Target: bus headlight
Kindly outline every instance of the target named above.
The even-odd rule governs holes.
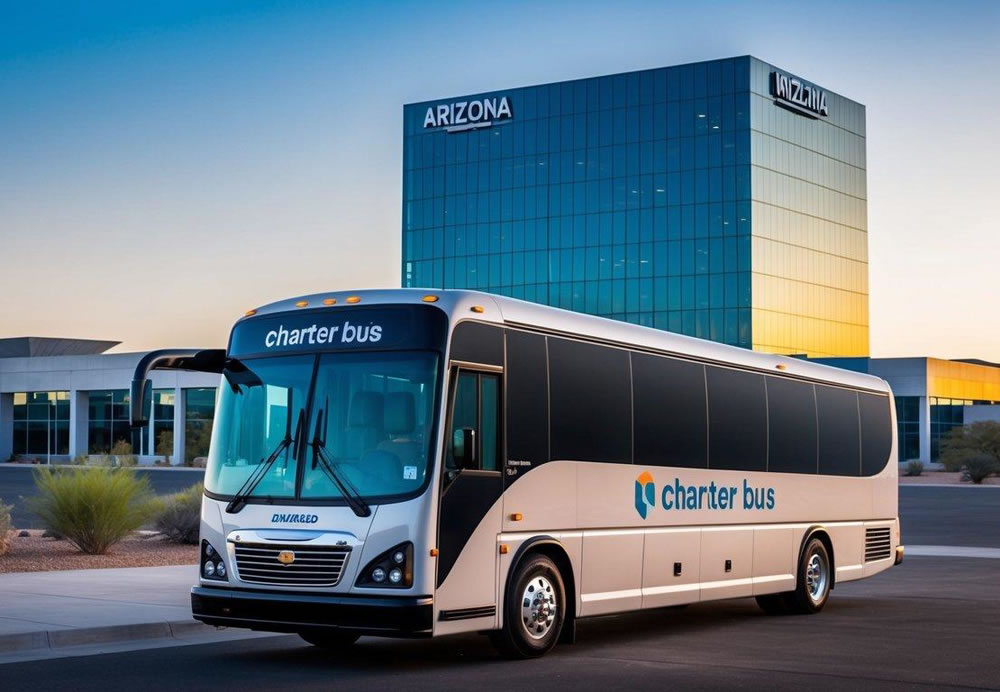
[[[355,586],[364,587],[395,588],[409,588],[413,583],[413,544],[408,542],[396,546],[378,556],[367,565],[361,572]]]
[[[221,555],[218,552],[208,541],[202,539],[201,546],[201,574],[203,578],[223,581],[227,581],[227,570]]]

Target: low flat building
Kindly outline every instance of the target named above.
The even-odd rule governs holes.
[[[873,374],[886,380],[892,388],[896,403],[899,461],[914,459],[935,463],[939,461],[941,442],[953,428],[978,421],[989,420],[1000,421],[1000,364],[979,360],[950,360],[926,357],[892,358],[859,358],[819,358],[813,360],[838,367]]]
[[[129,388],[135,367],[145,352],[106,354],[118,341],[23,337],[0,340],[0,462],[14,457],[63,462],[85,455],[108,454],[117,442],[128,442],[141,463],[151,464],[157,461],[181,465],[207,455],[215,408],[215,396],[219,378],[217,374],[158,370],[151,373],[154,388],[153,407],[150,424],[140,431],[131,431],[128,418]]]

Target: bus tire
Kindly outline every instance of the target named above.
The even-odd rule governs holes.
[[[504,628],[491,633],[491,639],[498,650],[506,657],[520,659],[540,657],[553,648],[559,639],[566,614],[566,599],[564,583],[557,567],[551,559],[542,554],[533,554],[525,557],[519,564],[504,602]]]
[[[812,537],[807,541],[799,560],[796,590],[783,594],[787,611],[794,614],[811,614],[820,612],[828,601],[833,579],[831,557],[824,542],[819,537]]]
[[[360,635],[356,633],[348,632],[299,632],[299,637],[311,645],[325,649],[334,650],[345,649],[350,647],[359,639]]]

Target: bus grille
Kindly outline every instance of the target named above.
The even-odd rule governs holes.
[[[886,559],[891,556],[890,527],[882,527],[878,528],[866,528],[865,557],[865,562]]]
[[[346,547],[259,544],[237,544],[234,549],[239,580],[249,583],[290,586],[334,586],[339,583],[351,549]],[[294,555],[294,559],[285,565],[278,557],[284,553]]]

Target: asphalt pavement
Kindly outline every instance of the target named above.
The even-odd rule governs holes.
[[[899,489],[899,511],[901,522],[901,538],[903,544],[970,546],[998,548],[1000,544],[1000,486],[937,486],[901,485]]]
[[[98,690],[311,689],[497,690],[546,688],[580,690],[746,689],[791,690],[1000,689],[1000,658],[994,655],[1000,634],[1000,559],[915,558],[873,579],[839,585],[824,612],[813,616],[766,617],[749,598],[580,621],[578,643],[560,646],[541,660],[512,662],[501,659],[483,636],[470,635],[428,640],[385,640],[364,637],[349,651],[327,651],[311,647],[292,635],[8,664],[0,667],[0,687],[7,691],[50,689]]]
[[[0,465],[0,501],[13,506],[12,515],[13,527],[20,529],[43,528],[39,520],[29,509],[25,500],[35,495],[36,491],[32,472],[33,466],[27,465]],[[154,492],[158,495],[170,494],[181,491],[202,480],[204,476],[204,469],[183,467],[173,468],[163,468],[149,467],[134,469],[135,473],[147,477]]]

